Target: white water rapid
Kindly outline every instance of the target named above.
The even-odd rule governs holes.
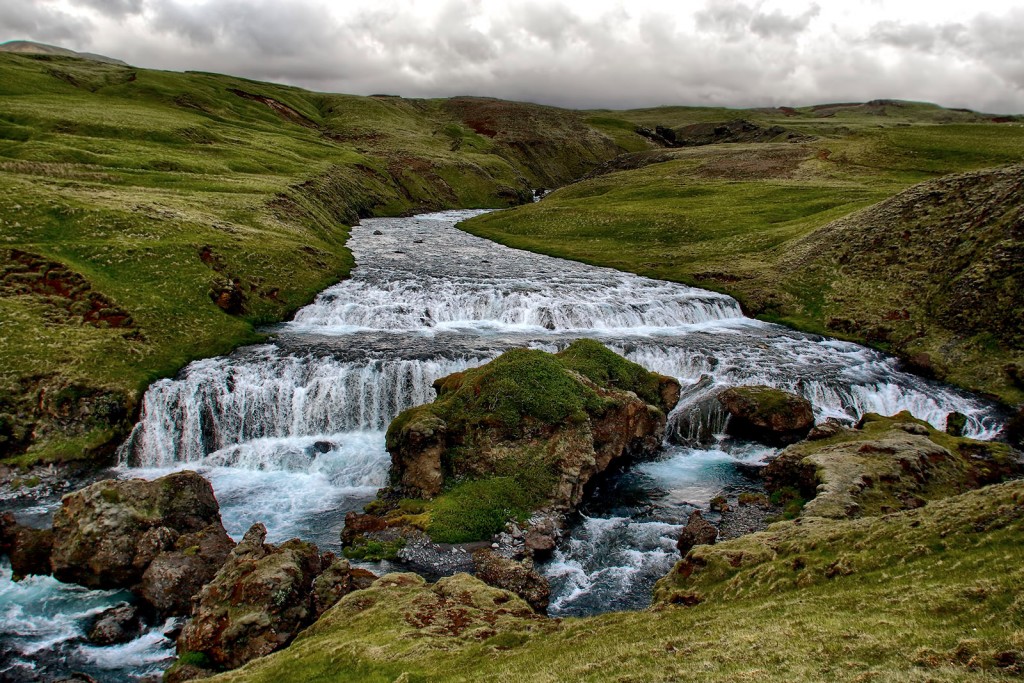
[[[672,417],[672,440],[661,459],[635,467],[623,478],[625,489],[599,491],[571,535],[544,569],[554,585],[552,614],[580,614],[645,605],[653,581],[669,569],[676,556],[674,540],[687,513],[742,478],[745,466],[758,464],[775,451],[708,438],[721,430],[723,418],[706,399],[723,386],[757,383],[793,390],[813,401],[819,418],[834,416],[852,420],[867,411],[891,414],[905,409],[941,428],[950,410],[967,414],[969,435],[991,439],[1001,424],[995,408],[975,396],[898,371],[893,359],[854,344],[804,334],[743,317],[734,299],[715,293],[510,249],[459,231],[454,224],[478,212],[456,211],[405,218],[369,219],[353,229],[349,243],[358,263],[351,278],[325,290],[289,323],[274,328],[271,342],[190,364],[176,378],[157,382],[146,393],[140,420],[120,452],[122,476],[156,477],[177,468],[194,468],[212,480],[228,531],[237,538],[256,520],[266,523],[271,542],[297,535],[336,550],[345,512],[362,507],[386,481],[389,459],[384,447],[384,429],[401,410],[433,400],[432,381],[521,346],[557,350],[579,337],[594,337],[649,369],[677,377],[684,385],[684,399]]]

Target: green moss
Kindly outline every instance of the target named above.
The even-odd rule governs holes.
[[[499,476],[461,482],[433,500],[430,506],[430,523],[427,532],[436,543],[462,543],[488,539],[503,529],[509,520],[524,521],[543,498],[539,498],[514,476]]]
[[[352,545],[346,546],[343,551],[345,558],[377,562],[382,561],[392,561],[397,558],[397,554],[405,545],[405,541],[401,539],[386,541],[370,540],[363,538],[357,538]]]
[[[632,391],[649,404],[659,406],[661,402],[658,376],[641,366],[626,359],[595,340],[587,339],[579,339],[557,355],[563,366],[581,374],[603,388]]]

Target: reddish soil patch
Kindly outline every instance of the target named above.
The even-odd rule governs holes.
[[[38,255],[18,250],[8,250],[3,268],[0,272],[0,296],[39,296],[64,313],[63,317],[69,319],[80,316],[85,323],[98,327],[130,328],[135,326],[129,314],[100,293],[93,291],[90,283],[81,275],[70,270],[62,264],[48,260]]]

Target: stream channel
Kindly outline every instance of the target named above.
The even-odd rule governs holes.
[[[254,521],[266,524],[270,543],[298,536],[336,553],[346,511],[361,509],[387,481],[389,458],[384,446],[385,427],[401,410],[433,400],[433,380],[484,363],[515,346],[557,351],[579,337],[592,337],[650,370],[679,378],[684,396],[670,418],[665,447],[657,459],[636,463],[606,481],[589,497],[552,559],[540,567],[552,584],[551,616],[574,616],[648,606],[653,585],[676,561],[675,540],[692,509],[706,510],[712,497],[752,485],[758,468],[776,450],[723,437],[724,414],[710,409],[682,424],[679,418],[723,387],[762,383],[800,393],[813,403],[818,421],[831,416],[853,421],[866,411],[889,415],[905,409],[940,428],[951,410],[968,415],[967,435],[992,439],[1003,422],[997,407],[973,395],[898,370],[895,359],[855,344],[806,334],[744,317],[732,297],[508,248],[457,230],[456,223],[481,212],[454,211],[403,218],[368,219],[352,229],[349,245],[358,261],[351,278],[325,290],[290,322],[271,328],[271,341],[189,364],[176,378],[155,382],[145,396],[141,418],[122,450],[116,476],[154,478],[178,469],[196,469],[213,483],[227,531],[237,540]],[[129,597],[125,593],[87,590],[38,576],[12,583],[9,565],[2,565],[0,577],[0,679],[43,680],[80,670],[102,681],[119,681],[159,673],[173,655],[169,621],[122,646],[92,647],[83,638],[90,616]],[[21,520],[45,524],[59,500],[17,511]],[[718,435],[701,443],[694,439],[699,431]]]

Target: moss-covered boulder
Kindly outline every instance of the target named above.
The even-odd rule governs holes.
[[[772,445],[784,445],[794,443],[804,438],[814,425],[813,406],[804,398],[786,391],[764,386],[745,386],[727,389],[718,394],[718,400],[730,416],[727,426],[727,432],[733,435],[758,441]]]
[[[392,458],[391,489],[384,495],[392,499],[428,499],[430,503],[418,510],[418,524],[435,537],[453,542],[479,540],[499,530],[510,517],[524,518],[537,508],[548,507],[565,512],[579,504],[589,481],[623,456],[651,454],[661,446],[667,415],[678,399],[680,385],[673,379],[652,373],[591,340],[578,340],[557,355],[528,349],[511,350],[484,366],[447,377],[435,383],[439,395],[433,403],[405,411],[392,422],[387,433],[387,446]]]
[[[829,437],[790,446],[769,463],[764,472],[769,490],[806,501],[801,515],[840,518],[880,514],[923,506],[927,501],[952,495],[1024,474],[1024,467],[1019,458],[1006,444],[956,437],[934,428],[905,411],[889,418],[867,413],[856,428],[842,428]]]
[[[50,561],[55,578],[93,588],[132,588],[160,611],[172,614],[188,614],[191,596],[207,581],[212,579],[234,545],[221,524],[218,505],[209,482],[195,472],[182,471],[151,481],[139,479],[101,481],[64,497],[53,521],[53,547]]]

